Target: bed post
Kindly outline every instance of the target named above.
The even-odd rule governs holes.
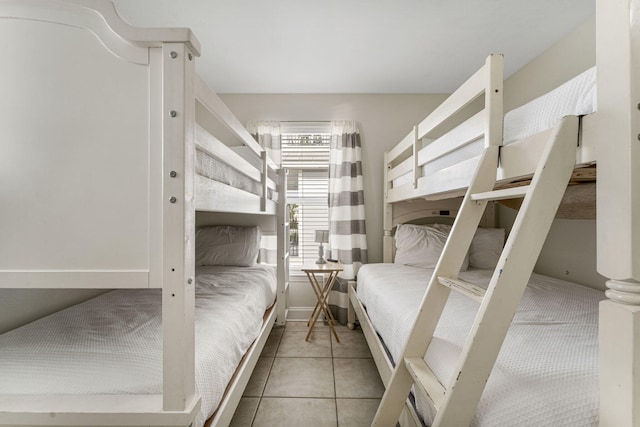
[[[393,243],[392,231],[393,225],[393,209],[392,204],[387,202],[388,198],[388,191],[391,186],[388,176],[388,172],[390,168],[388,152],[384,152],[384,159],[385,166],[384,171],[384,182],[383,207],[384,211],[383,216],[383,262],[388,263],[392,263]]]
[[[287,296],[289,284],[289,232],[290,228],[287,201],[286,197],[287,189],[287,169],[278,169],[278,189],[277,226],[277,318],[276,323],[280,326],[284,326],[286,322],[287,308]]]
[[[418,188],[418,181],[421,170],[420,171],[419,161],[420,141],[419,134],[419,130],[417,124],[413,128],[413,140],[412,154],[413,162],[413,188],[416,189]],[[385,170],[389,170],[388,166]]]
[[[640,426],[640,168],[640,94],[638,74],[640,67],[640,25],[636,22],[640,6],[640,0],[598,0],[596,6],[596,40],[599,141],[603,144],[598,153],[597,207],[598,272],[611,279],[606,282],[608,299],[601,303],[599,332],[600,388],[600,426]]]
[[[163,163],[162,174],[162,283],[163,373],[163,410],[168,411],[183,411],[191,407],[196,398],[195,383],[195,366],[194,321],[195,299],[194,254],[195,225],[194,180],[195,144],[194,140],[195,102],[194,86],[195,74],[193,54],[185,43],[162,43],[162,111],[158,111],[162,128]]]
[[[269,168],[267,151],[265,149],[260,153],[262,165],[261,177],[262,189],[261,206],[261,210],[263,213],[266,209],[266,205],[268,197],[268,184],[267,186],[268,178],[268,172]]]

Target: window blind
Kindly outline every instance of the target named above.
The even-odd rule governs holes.
[[[326,133],[282,133],[282,166],[289,169],[287,188],[287,198],[289,206],[290,224],[290,263],[292,274],[304,264],[314,263],[318,256],[318,249],[319,243],[315,243],[315,230],[328,230],[328,181],[329,149],[330,135]]]

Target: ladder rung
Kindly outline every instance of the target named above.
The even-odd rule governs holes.
[[[526,194],[530,186],[528,185],[522,186],[514,187],[486,192],[472,194],[471,199],[475,201],[488,200],[500,200],[516,198],[524,197]]]
[[[432,401],[436,412],[440,408],[445,396],[446,391],[433,372],[422,358],[405,358],[405,365],[413,378],[415,386],[419,388],[420,392],[428,397]]]
[[[473,300],[481,303],[485,295],[486,291],[484,288],[475,285],[460,279],[454,278],[442,277],[438,276],[438,281],[441,285],[445,286],[459,293],[464,295]]]

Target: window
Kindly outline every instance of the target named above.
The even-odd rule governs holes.
[[[282,166],[289,169],[287,188],[287,198],[289,206],[290,224],[290,264],[292,268],[292,273],[299,269],[302,265],[314,262],[318,257],[318,248],[319,244],[315,242],[315,230],[328,230],[328,178],[330,135],[329,130],[329,123],[282,123]]]

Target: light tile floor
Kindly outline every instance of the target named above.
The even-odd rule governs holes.
[[[274,327],[268,340],[231,423],[232,427],[311,426],[351,427],[370,426],[384,389],[361,329],[352,331],[342,325],[337,328],[340,343],[331,335],[328,326],[316,325],[308,343],[305,339],[307,329],[306,322],[288,322],[285,327]]]

